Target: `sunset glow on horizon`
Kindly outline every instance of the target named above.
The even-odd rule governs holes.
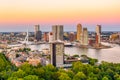
[[[120,24],[120,0],[1,0],[0,3],[0,25],[6,24],[29,24],[27,23],[34,24],[40,23],[43,24],[76,24],[80,22],[80,23],[89,24],[112,24],[116,25]]]

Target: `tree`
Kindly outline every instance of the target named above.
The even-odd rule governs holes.
[[[95,77],[90,78],[92,77],[90,77],[86,80],[99,80]]]
[[[78,57],[80,56],[76,54],[74,55],[72,56],[74,57]]]
[[[94,74],[98,74],[100,71],[100,69],[98,67],[96,68],[97,67],[93,68],[93,72]]]
[[[116,79],[119,80],[120,80],[120,76],[119,78]]]
[[[55,72],[56,70],[56,69],[53,65],[49,64],[48,65],[44,67],[44,69],[50,71]]]
[[[17,72],[13,72],[12,75],[12,77],[23,78],[25,75],[26,74],[23,70],[19,69]]]
[[[42,68],[34,68],[34,70],[33,70],[35,75],[39,76],[39,78],[43,78],[45,75],[45,70]]]
[[[29,64],[26,62],[24,64],[19,67],[19,68],[25,72],[27,74],[25,75],[30,75],[34,74],[33,71],[33,66]]]
[[[103,77],[102,80],[109,80],[107,77]]]
[[[34,75],[27,75],[29,76],[25,76],[24,79],[25,80],[39,80],[38,76]]]
[[[89,72],[89,79],[91,79],[96,80],[97,78],[96,73],[95,75],[92,71],[90,74]]]
[[[95,65],[96,61],[97,62],[99,61],[96,59],[89,58],[89,64],[94,65]]]
[[[59,80],[71,80],[71,78],[65,73],[61,73],[60,77],[59,75]]]
[[[80,72],[80,70],[81,72],[84,67],[82,63],[78,61],[78,62],[73,63],[72,68],[72,70],[76,73]]]
[[[86,75],[82,72],[78,72],[74,77],[73,80],[86,80],[87,79]]]
[[[0,72],[5,70],[9,70],[12,66],[11,66],[9,61],[6,60],[8,59],[6,59],[4,54],[0,53]]]
[[[15,77],[12,77],[8,78],[8,80],[17,80],[19,78]]]
[[[54,75],[54,74],[57,70],[53,65],[49,64],[49,65],[43,67],[43,68],[45,72],[44,79],[46,80],[53,79]]]
[[[70,70],[66,71],[66,72],[71,79],[73,79],[74,75],[75,75],[72,70]]]
[[[106,70],[106,73],[110,76],[105,76],[107,77],[111,80],[115,79],[114,78],[114,74],[115,75],[113,71],[114,70],[111,70],[110,68]]]
[[[7,79],[12,76],[10,75],[14,72],[10,69],[9,70],[5,70],[1,72],[0,73],[0,79]]]
[[[120,78],[119,74],[116,73],[114,76],[114,79],[117,80],[118,79],[119,80]]]

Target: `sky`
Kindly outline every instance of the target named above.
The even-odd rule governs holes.
[[[41,30],[46,31],[51,30],[51,26],[55,24],[60,24],[64,25],[65,30],[70,31],[75,31],[76,29],[76,25],[79,23],[81,23],[83,27],[87,27],[89,31],[90,30],[93,31],[95,30],[95,26],[98,24],[102,25],[102,30],[108,31],[112,31],[112,30],[116,31],[120,31],[120,0],[0,0],[0,32],[15,31],[26,31],[27,27],[30,31],[34,31],[34,25],[38,24],[41,26]]]

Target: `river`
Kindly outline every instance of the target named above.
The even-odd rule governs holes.
[[[76,47],[65,47],[65,54],[72,55],[76,54],[80,55],[84,55],[82,54],[89,56],[87,57],[95,58],[99,60],[99,62],[104,61],[116,63],[120,63],[120,46],[116,44],[110,44],[106,43],[106,45],[111,45],[112,47],[113,48],[103,49],[89,49],[91,48],[88,49]],[[49,48],[49,44],[43,44],[39,45],[30,45],[29,47],[33,50],[41,50],[45,48]]]

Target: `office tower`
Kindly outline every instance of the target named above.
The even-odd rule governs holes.
[[[81,43],[83,46],[87,46],[88,44],[88,32],[87,28],[83,28],[82,38],[81,36],[82,39]]]
[[[39,30],[40,26],[39,25],[35,25],[34,27],[34,31],[35,37],[36,35]]]
[[[35,38],[37,41],[41,40],[42,36],[42,32],[40,30],[40,26],[39,25],[35,25],[34,28],[34,32]]]
[[[63,41],[63,32],[64,34],[63,29],[63,25],[53,25],[52,27],[53,37],[53,41],[59,40]]]
[[[77,33],[75,33],[75,42],[77,39]],[[81,35],[82,35],[82,34],[81,33]]]
[[[48,40],[48,33],[46,32],[43,34],[43,38],[45,42],[48,42],[49,38]]]
[[[53,42],[53,33],[51,31],[49,34],[49,42]]]
[[[51,64],[57,67],[58,67],[64,64],[64,43],[57,41],[50,44],[51,60]]]
[[[82,26],[83,25],[79,24],[77,26],[77,41],[80,41],[81,40],[82,30]]]
[[[96,45],[100,46],[101,42],[101,25],[97,25],[96,28]]]
[[[75,41],[75,33],[74,32],[70,32],[69,35],[69,41],[71,42]]]

